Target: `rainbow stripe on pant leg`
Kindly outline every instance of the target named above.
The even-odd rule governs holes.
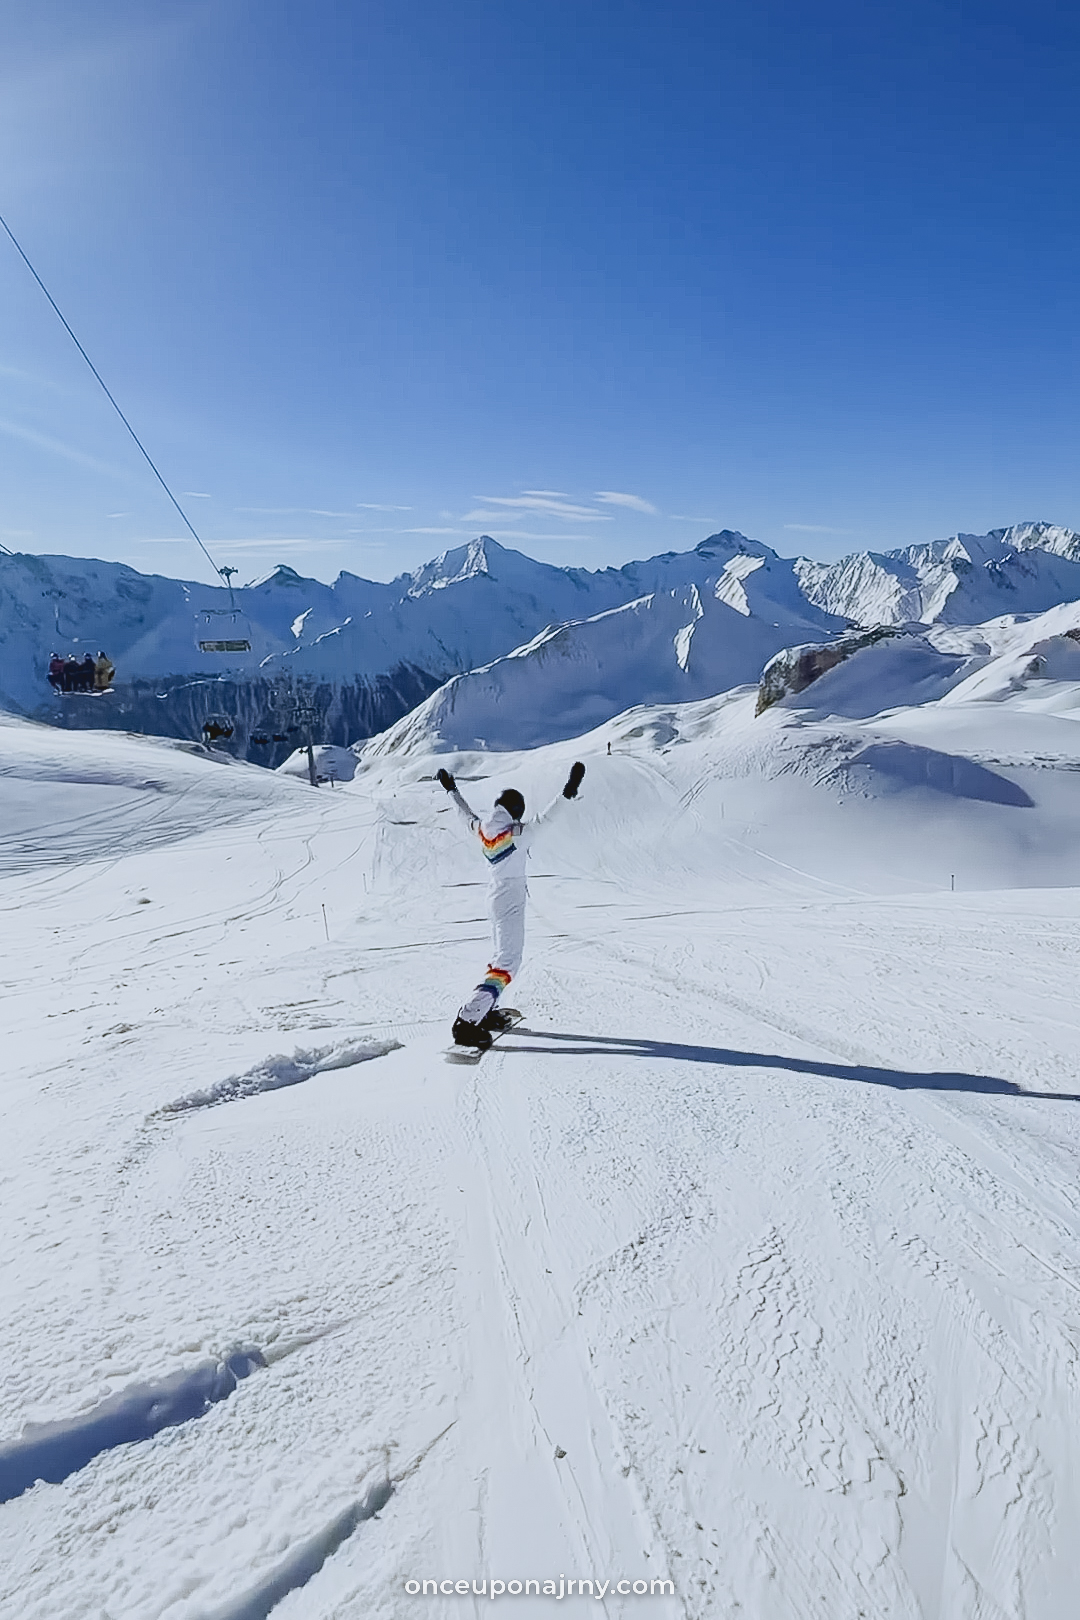
[[[511,974],[502,969],[496,968],[489,965],[484,979],[477,987],[477,991],[489,991],[497,1002],[499,996],[511,981]]]

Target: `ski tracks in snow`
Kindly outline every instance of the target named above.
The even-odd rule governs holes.
[[[792,868],[770,874],[742,831],[718,840],[700,774],[682,796],[663,768],[640,764],[633,818],[613,789],[609,821],[560,821],[549,865],[579,876],[535,878],[526,1025],[465,1074],[446,1070],[435,1030],[484,956],[471,853],[444,832],[430,784],[400,786],[389,814],[365,784],[231,833],[158,849],[151,873],[176,885],[168,918],[110,903],[107,937],[76,940],[81,1011],[106,986],[98,1028],[49,1025],[25,1091],[53,1169],[20,1224],[25,1322],[7,1384],[31,1421],[77,1426],[122,1410],[107,1405],[254,1345],[268,1364],[187,1420],[100,1450],[61,1483],[34,1487],[4,1506],[5,1598],[25,1620],[260,1620],[280,1605],[282,1620],[412,1620],[407,1577],[672,1577],[677,1596],[649,1599],[649,1615],[766,1620],[1065,1620],[1077,1586],[1071,1453],[1080,1427],[1075,1075],[1075,926],[995,898],[956,905],[828,899]],[[623,1620],[647,1605],[611,1594],[579,1607]],[[270,1031],[329,1030],[274,1058]],[[471,1612],[472,1600],[426,1599],[431,1620]],[[327,896],[334,938],[326,943],[316,901]]]
[[[681,1042],[593,1041],[592,1049],[634,1104],[621,1123],[647,1163],[651,1140],[671,1141],[671,1117],[696,1122],[668,1184],[686,1187],[676,1207],[658,1208],[635,1239],[592,1268],[579,1289],[589,1323],[590,1365],[695,1613],[751,1611],[758,1617],[851,1613],[898,1616],[1064,1615],[1079,1571],[1060,1540],[1077,1508],[1063,1436],[1080,1426],[1076,1347],[1080,1323],[1073,1160],[1077,1130],[1053,1091],[1029,1096],[1030,1045],[1018,1085],[970,1075],[887,1068],[881,1045],[903,1051],[910,1011],[888,991],[898,936],[829,939],[829,908],[803,908],[819,961],[801,954],[797,936],[770,960],[748,940],[721,941],[708,967],[688,943],[611,942],[601,961],[583,930],[564,927],[545,955],[549,1009],[586,954],[601,1027],[637,1030],[679,1016]],[[840,980],[864,1027],[877,1025],[877,1048],[821,1029],[830,956],[850,972],[852,943],[862,965],[857,996]],[[751,1069],[694,1069],[694,1040],[708,1063],[707,1028],[717,1004],[730,1010],[722,1045],[758,1054]],[[537,1036],[549,1081],[591,1050],[588,1036],[549,1040],[535,1016],[519,1034]],[[1001,980],[1012,947],[1006,928],[984,976]],[[956,1066],[957,1041],[945,1011],[941,1055]],[[757,970],[759,1002],[727,988]],[[507,1046],[499,1061],[524,1076],[527,1059]],[[784,1053],[797,1060],[802,1079],[784,1076]],[[1068,1044],[1044,1065],[1059,1075]],[[594,1096],[604,1072],[589,1064]],[[911,963],[895,979],[911,988]],[[640,1159],[629,1172],[646,1187]]]

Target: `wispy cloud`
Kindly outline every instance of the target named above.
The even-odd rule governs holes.
[[[209,493],[190,491],[185,491],[181,493],[184,498],[195,499],[211,499],[212,497]]]
[[[714,520],[713,518],[679,514],[669,514],[669,519],[673,521],[682,521],[700,524],[711,524]]]
[[[21,368],[5,364],[0,364],[0,377],[5,377],[16,381],[30,384],[36,387],[46,388],[59,392],[59,386],[49,377],[35,373],[29,372]]]
[[[481,508],[465,514],[459,520],[464,523],[499,521],[512,522],[531,513],[539,513],[569,522],[595,522],[612,521],[611,515],[597,511],[594,507],[573,503],[565,496],[536,492],[524,492],[516,497],[494,497],[483,495],[474,498],[484,503],[487,508],[493,507],[501,509],[495,512]]]
[[[270,550],[303,552],[341,547],[341,540],[303,536],[293,537],[262,537],[238,539],[216,540],[214,544],[219,554],[227,556],[235,552]],[[190,536],[139,536],[133,545],[191,545]]]
[[[19,424],[0,419],[0,432],[81,466],[103,473],[115,478],[123,476],[117,469],[61,441]]]
[[[604,492],[595,492],[595,499],[604,504],[614,505],[626,509],[649,515],[658,515],[658,509],[652,504],[641,497],[633,494],[621,492],[606,491]]]
[[[840,528],[819,524],[795,523],[787,523],[782,526],[785,530],[802,532],[845,535],[857,532],[846,528]]]
[[[243,506],[233,509],[238,512],[253,515],[282,515],[317,516],[331,518],[350,518],[355,515],[354,511],[338,511],[334,510],[291,507],[283,508],[267,508]]]
[[[222,554],[245,551],[270,550],[303,552],[339,548],[342,542],[337,538],[331,539],[307,536],[283,537],[274,536],[216,541],[216,549]]]
[[[409,511],[413,509],[409,506],[389,504],[358,502],[355,507],[358,509],[384,512],[403,511]]]

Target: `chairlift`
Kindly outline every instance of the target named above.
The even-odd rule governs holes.
[[[213,655],[250,653],[252,649],[250,624],[246,616],[237,608],[200,608],[195,614],[195,642],[200,653]]]
[[[99,698],[113,691],[112,681],[115,674],[115,665],[101,652],[96,659],[89,651],[80,657],[77,653],[62,654],[54,650],[49,658],[46,673],[48,683],[57,696],[63,699],[74,697],[88,697]]]
[[[202,727],[202,741],[207,745],[220,741],[227,741],[233,737],[235,728],[232,719],[227,715],[218,713],[209,715],[204,720]]]
[[[271,741],[270,736],[260,732],[252,733],[250,740],[253,746],[268,746]]]

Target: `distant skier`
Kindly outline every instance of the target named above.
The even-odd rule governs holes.
[[[575,799],[586,771],[583,763],[575,762],[561,792],[543,812],[528,823],[524,822],[525,802],[520,792],[511,788],[502,792],[488,817],[479,818],[457,790],[453,776],[443,768],[437,772],[438,782],[449,793],[479,841],[482,852],[489,864],[489,908],[493,939],[492,955],[485,976],[460,1010],[453,1026],[453,1039],[460,1045],[487,1049],[494,1035],[507,1026],[496,1006],[499,996],[519,970],[523,954],[526,893],[526,856],[536,829],[547,823],[562,801]]]

